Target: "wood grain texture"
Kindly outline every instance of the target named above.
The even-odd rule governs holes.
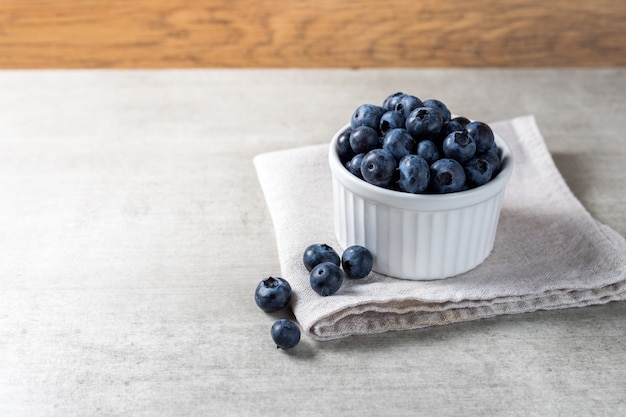
[[[0,3],[0,68],[145,68],[354,67],[519,67],[575,66],[592,67],[626,66],[626,3],[622,0],[598,0],[591,2],[580,0],[506,0],[495,2],[483,0],[450,1],[430,0],[392,0],[384,2],[364,0],[295,0],[286,2],[278,0],[106,0],[5,0]]]

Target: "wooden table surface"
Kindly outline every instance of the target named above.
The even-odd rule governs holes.
[[[294,352],[277,351],[268,334],[275,315],[262,313],[253,302],[254,288],[263,277],[281,274],[272,224],[251,159],[261,152],[325,143],[360,103],[377,101],[394,91],[410,91],[419,96],[439,98],[460,114],[492,122],[533,113],[557,166],[576,197],[594,217],[626,236],[626,138],[626,70],[328,70],[0,71],[0,293],[0,417],[97,416],[524,416],[626,416],[626,303],[506,316],[421,330],[317,342],[305,336]]]
[[[621,0],[485,1],[392,0],[384,2],[361,0],[282,1],[278,0],[134,0],[5,0],[0,3],[0,68],[123,68],[280,67],[304,68],[425,67],[598,67],[626,65],[626,2]]]

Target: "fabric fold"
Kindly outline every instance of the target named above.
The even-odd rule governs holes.
[[[532,115],[489,124],[511,147],[515,160],[515,168],[505,194],[493,251],[485,262],[474,269],[458,276],[436,281],[414,281],[397,279],[373,273],[361,280],[346,280],[337,294],[323,298],[310,289],[308,274],[302,262],[303,251],[310,243],[326,243],[341,251],[334,235],[331,175],[328,165],[328,143],[267,153],[255,156],[254,163],[274,226],[282,276],[290,282],[293,290],[292,309],[303,329],[316,340],[329,340],[347,336],[413,329],[509,314],[593,305],[626,300],[626,241],[616,231],[594,219],[571,192],[553,161]]]

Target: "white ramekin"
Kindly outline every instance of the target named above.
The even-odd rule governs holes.
[[[505,188],[513,169],[513,158],[509,147],[499,136],[495,135],[496,142],[501,151],[501,170],[489,183],[467,191],[439,195],[427,194],[412,194],[387,189],[370,184],[350,173],[342,164],[336,151],[336,139],[347,126],[337,132],[330,143],[329,160],[332,176],[335,233],[339,243],[344,249],[352,245],[362,245],[370,250],[374,259],[373,271],[392,277],[415,280],[429,280],[447,278],[466,272],[482,263],[488,256],[493,248]]]

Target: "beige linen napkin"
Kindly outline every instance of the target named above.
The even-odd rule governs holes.
[[[373,273],[361,280],[345,279],[341,289],[333,296],[321,297],[310,288],[308,274],[302,263],[303,250],[311,243],[327,243],[342,253],[334,235],[331,176],[327,156],[330,138],[323,144],[262,154],[255,157],[254,164],[274,224],[282,276],[289,281],[293,289],[292,309],[303,329],[314,339],[327,340],[353,335],[412,329],[509,314],[601,304],[626,299],[626,242],[620,234],[593,219],[571,192],[554,164],[533,117],[527,116],[491,124],[493,128],[511,147],[515,160],[515,169],[506,191],[493,251],[485,262],[467,273],[443,280],[429,281],[400,280]]]

